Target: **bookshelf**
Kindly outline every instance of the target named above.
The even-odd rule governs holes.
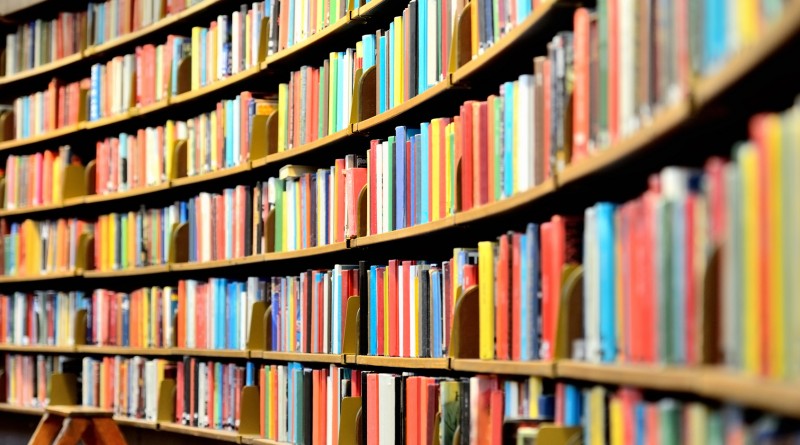
[[[354,263],[365,257],[392,258],[393,249],[403,244],[424,254],[435,251],[431,239],[455,248],[460,236],[470,232],[470,239],[483,235],[475,231],[504,224],[530,210],[550,217],[568,204],[552,204],[625,168],[635,168],[638,159],[663,150],[671,142],[697,134],[704,123],[717,116],[720,97],[736,95],[751,76],[797,40],[800,29],[800,1],[789,2],[780,17],[760,41],[736,54],[713,75],[692,79],[688,94],[673,105],[657,111],[643,128],[578,162],[568,164],[536,186],[503,199],[432,221],[384,233],[358,236],[320,246],[202,262],[170,261],[166,264],[101,272],[90,268],[40,275],[0,277],[0,285],[57,288],[68,281],[72,287],[91,289],[119,279],[132,279],[146,283],[202,276],[240,275],[258,268],[297,272],[323,264]],[[256,366],[297,362],[316,370],[332,365],[367,371],[453,376],[484,374],[538,378],[578,384],[641,389],[657,393],[731,403],[792,418],[800,417],[800,394],[796,381],[762,378],[709,365],[596,364],[560,357],[544,360],[489,360],[472,357],[411,358],[368,355],[361,350],[338,353],[315,353],[272,351],[250,347],[240,350],[166,347],[162,348],[82,345],[75,338],[77,346],[0,345],[0,351],[11,354],[80,355],[98,357],[200,358],[229,363],[253,362]],[[319,158],[321,166],[351,145],[363,146],[369,139],[391,135],[395,126],[422,121],[438,114],[453,115],[455,105],[479,91],[494,68],[528,51],[533,42],[541,47],[568,21],[576,5],[571,2],[554,0],[535,10],[477,58],[460,60],[455,48],[447,75],[429,89],[384,112],[375,114],[375,90],[355,91],[354,100],[362,110],[344,129],[285,151],[275,152],[259,146],[264,155],[232,167],[192,176],[168,178],[165,183],[103,195],[90,194],[88,184],[75,185],[87,192],[50,205],[0,210],[0,218],[16,221],[43,215],[61,217],[101,214],[108,205],[132,209],[149,201],[187,195],[193,190],[218,190],[219,184],[244,183],[259,175],[274,173],[285,165]],[[173,95],[157,103],[112,116],[25,139],[0,142],[0,156],[64,141],[98,139],[121,127],[144,127],[168,114],[228,97],[243,86],[284,77],[305,63],[318,64],[326,50],[339,48],[362,33],[385,27],[386,20],[402,8],[398,0],[375,0],[354,10],[302,42],[264,58],[256,66],[203,87]],[[0,79],[0,92],[12,91],[17,84],[103,60],[154,36],[186,25],[201,16],[233,4],[208,0],[141,30],[40,67]],[[281,443],[249,434],[175,424],[173,415],[159,414],[159,421],[114,417],[124,427],[161,431],[231,443],[276,444]],[[42,410],[0,403],[0,412],[41,416]],[[267,131],[260,145],[274,147],[278,136]],[[168,240],[171,252],[182,248],[175,236]],[[164,397],[174,397],[169,390],[159,394],[159,411]],[[93,252],[81,251],[78,256],[89,257]],[[367,323],[355,315],[356,323]]]

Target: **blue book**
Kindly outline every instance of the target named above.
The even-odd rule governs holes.
[[[564,396],[565,400],[564,407],[564,427],[576,427],[580,426],[582,409],[582,399],[580,390],[576,385],[570,384],[564,384]]]
[[[295,21],[294,17],[295,9],[295,2],[289,2],[289,17],[288,24],[287,43],[287,47],[294,45],[294,38],[295,32],[294,27]]]
[[[203,28],[201,31],[200,59],[201,60],[200,71],[200,85],[204,86],[208,84],[208,74],[205,69],[208,65],[208,50],[206,42],[207,42],[207,29]]]
[[[600,338],[601,358],[603,362],[612,362],[616,360],[616,327],[615,304],[615,254],[614,205],[610,203],[598,203],[595,207],[598,250],[599,284],[599,300]]]
[[[428,20],[427,16],[428,12],[428,0],[420,0],[418,4],[418,29],[417,33],[418,45],[418,74],[417,78],[418,90],[417,94],[421,94],[428,88],[427,79],[427,58],[426,56],[428,52],[427,45],[427,39],[428,35],[427,26]]]
[[[429,159],[429,123],[426,122],[421,124],[421,161],[419,166],[420,168],[420,181],[421,185],[420,190],[420,223],[425,223],[430,221],[429,210],[430,188]]]
[[[362,37],[363,53],[363,71],[365,71],[369,68],[375,65],[375,60],[376,56],[375,51],[375,34],[367,34]]]
[[[182,201],[181,203],[180,201],[180,212],[179,221],[180,223],[184,223],[188,221],[188,204],[190,204],[186,201]]]
[[[433,327],[432,338],[433,342],[432,357],[443,357],[442,344],[442,324],[435,321],[442,320],[442,288],[441,279],[442,273],[441,269],[436,269],[431,273],[432,289],[432,305]]]
[[[377,266],[370,266],[369,287],[369,306],[372,310],[369,311],[369,355],[377,355],[378,348],[377,343],[378,317],[377,310],[378,306],[377,297]]]
[[[501,89],[502,93],[503,119],[503,157],[504,161],[503,174],[503,197],[509,197],[513,195],[515,187],[514,180],[514,159],[513,154],[515,148],[513,142],[514,137],[513,130],[513,124],[515,120],[515,110],[513,105],[514,91],[514,82],[505,82]]]
[[[378,84],[379,98],[378,96],[379,103],[378,114],[387,110],[386,88],[385,87],[387,79],[386,80],[387,72],[386,74],[387,67],[386,60],[387,62],[386,47],[386,36],[382,35],[379,40],[380,49],[379,72]]]
[[[94,64],[91,68],[90,102],[90,113],[89,120],[94,121],[100,119],[100,99],[99,95],[100,89],[101,65],[99,64]],[[24,116],[28,116],[27,101],[24,102],[25,108]],[[28,137],[27,133],[22,136]]]
[[[409,154],[409,161],[410,167],[408,171],[409,176],[408,181],[410,186],[409,195],[409,201],[410,205],[407,210],[409,213],[408,218],[410,222],[409,225],[412,226],[416,224],[416,219],[417,215],[416,211],[418,186],[417,179],[418,174],[416,170],[417,168],[417,137],[408,135],[410,145]]]
[[[727,44],[727,37],[726,23],[727,17],[726,4],[726,0],[706,0],[706,7],[703,15],[706,21],[705,28],[706,34],[704,39],[706,48],[706,57],[704,65],[704,71],[707,72],[720,63],[726,52]],[[661,8],[665,7],[663,4],[664,0],[660,0]]]
[[[211,366],[214,366],[214,376],[216,381],[214,394],[210,395],[214,398],[214,410],[213,417],[217,425],[221,425],[223,423],[222,410],[222,402],[221,391],[224,386],[223,379],[223,373],[224,365],[220,362],[216,362]]]
[[[248,386],[254,386],[255,384],[255,380],[254,376],[256,371],[255,372],[255,367],[253,363],[251,362],[247,362],[245,372],[246,370],[245,379],[245,385]]]
[[[402,126],[397,126],[395,133],[396,148],[395,153],[395,180],[394,182],[396,190],[395,203],[395,220],[394,229],[401,229],[405,227],[406,213],[406,171],[405,167],[406,163],[405,151],[406,131],[406,127]]]
[[[122,295],[122,309],[121,313],[122,325],[122,346],[130,346],[129,330],[130,324],[130,301],[129,294],[126,293]]]

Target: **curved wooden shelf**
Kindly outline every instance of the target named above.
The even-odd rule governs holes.
[[[173,433],[217,440],[226,442],[237,443],[241,443],[241,435],[237,432],[233,431],[219,430],[187,426],[171,422],[159,422],[159,430]]]
[[[568,360],[556,362],[556,375],[560,378],[580,380],[613,385],[638,387],[655,390],[688,393],[696,393],[697,385],[703,380],[703,371],[699,369],[691,369],[683,367],[670,367],[655,365],[623,364],[599,364]]]
[[[279,261],[333,253],[342,252],[348,249],[347,242],[340,242],[331,244],[302,249],[291,251],[267,253],[260,257],[262,261],[267,262]]]
[[[508,198],[490,203],[461,212],[454,214],[455,225],[463,225],[493,216],[499,215],[533,203],[555,192],[556,188],[552,179],[548,179],[531,189],[515,194]]]
[[[89,345],[78,345],[76,348],[78,353],[86,354],[107,355],[138,356],[168,356],[172,355],[172,351],[168,348],[139,348],[119,346]]]
[[[170,271],[186,271],[207,270],[233,266],[239,263],[239,259],[224,259],[220,260],[216,260],[205,262],[197,262],[175,263],[170,266]]]
[[[4,87],[20,81],[58,70],[81,60],[84,55],[80,52],[76,53],[39,66],[31,69],[22,71],[8,76],[0,77],[0,87]]]
[[[252,161],[252,169],[259,168],[269,165],[285,163],[286,161],[299,156],[319,150],[324,149],[326,146],[346,140],[354,135],[352,125],[348,125],[348,127],[344,129],[316,140],[288,150],[278,152],[267,156],[263,158]]]
[[[452,370],[465,372],[495,374],[512,375],[520,375],[535,376],[549,378],[555,378],[555,364],[551,361],[518,361],[467,359],[451,359],[450,365]]]
[[[0,351],[5,352],[40,354],[68,354],[76,352],[76,346],[37,345],[26,345],[4,344],[0,344]]]
[[[0,412],[28,415],[36,416],[40,416],[44,414],[44,409],[39,407],[30,407],[19,405],[7,403],[0,403]]]
[[[441,230],[454,227],[456,223],[455,219],[455,215],[451,215],[438,220],[433,221],[388,232],[362,237],[358,237],[351,240],[351,247],[364,247],[392,241],[401,240],[416,236],[425,235]]]
[[[419,107],[447,93],[453,86],[450,82],[449,76],[437,84],[420,94],[399,105],[365,120],[357,123],[355,131],[359,133],[368,132],[378,126],[387,124],[397,119]]]
[[[0,152],[40,143],[49,142],[67,135],[84,130],[86,122],[82,122],[75,125],[63,127],[43,134],[21,139],[14,139],[0,142]]]
[[[171,355],[178,356],[210,357],[213,358],[250,358],[250,350],[236,350],[214,349],[186,348],[170,348],[169,350]]]
[[[236,84],[255,76],[260,70],[260,66],[256,65],[243,71],[220,80],[218,80],[194,90],[191,90],[181,94],[170,97],[168,106],[170,107],[190,102],[198,99],[220,90]]]
[[[168,182],[156,185],[145,187],[140,187],[133,189],[124,191],[105,194],[94,194],[83,197],[83,204],[96,204],[110,201],[127,199],[129,198],[162,192],[170,188],[170,183]]]
[[[249,445],[294,445],[290,443],[280,442],[256,436],[241,436],[241,443]]]
[[[276,64],[280,64],[302,52],[317,45],[321,41],[334,35],[353,24],[352,11],[348,11],[342,18],[338,19],[335,23],[324,28],[303,41],[298,43],[267,57],[261,64],[261,68],[266,69],[269,65]],[[389,0],[373,0],[379,2]]]
[[[128,120],[137,116],[139,110],[135,107],[127,110],[127,111],[109,116],[103,117],[94,121],[86,121],[84,124],[84,129],[88,131],[116,124]]]
[[[126,416],[122,416],[114,415],[113,420],[119,425],[125,427],[130,427],[143,429],[156,430],[158,429],[158,423],[155,421],[150,421],[150,420],[131,418]]]
[[[288,362],[313,363],[344,364],[344,355],[340,354],[307,353],[272,351],[261,351],[259,356],[257,351],[253,351],[251,354],[252,358],[258,356],[264,360]]]
[[[356,355],[356,364],[363,366],[414,369],[439,370],[449,370],[450,363],[450,359],[446,357],[442,358],[417,358],[395,357]]]
[[[52,203],[52,204],[33,206],[28,206],[19,208],[11,209],[0,209],[0,218],[14,216],[22,215],[26,215],[45,212],[61,208],[64,206],[60,203]]]
[[[246,161],[241,164],[236,166],[199,174],[175,179],[170,181],[170,187],[178,187],[202,183],[240,174],[250,170],[251,168],[250,162]]]
[[[701,386],[697,391],[699,395],[712,399],[730,402],[795,418],[800,418],[800,381],[784,382],[744,375],[718,368],[704,370]]]
[[[80,275],[75,271],[68,271],[66,272],[56,272],[37,275],[19,275],[5,276],[7,275],[0,276],[0,284],[9,283],[18,283],[29,282],[48,281],[72,278]]]
[[[157,265],[119,270],[102,271],[94,270],[84,271],[83,276],[88,279],[112,278],[158,274],[169,272],[170,266],[166,264],[162,265]]]

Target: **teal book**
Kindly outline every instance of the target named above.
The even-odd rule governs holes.
[[[513,195],[515,186],[514,183],[514,152],[515,148],[513,142],[514,136],[513,127],[515,116],[515,110],[513,105],[514,91],[514,82],[506,82],[501,88],[503,100],[503,145],[503,169],[504,173],[503,180],[503,197],[509,197]]]
[[[598,252],[599,282],[600,298],[599,305],[601,360],[610,364],[615,361],[617,355],[616,340],[616,306],[615,302],[616,294],[615,284],[616,276],[615,267],[616,263],[615,256],[616,251],[614,219],[615,215],[615,208],[613,204],[604,202],[596,204],[596,224],[597,236],[596,241],[599,247]]]
[[[379,78],[377,79],[379,87],[378,89],[379,93],[379,106],[378,113],[386,111],[387,107],[386,88],[383,87],[386,85],[386,72],[387,66],[386,62],[387,56],[386,51],[387,47],[386,42],[386,36],[382,35],[379,40],[380,49],[379,72]]]

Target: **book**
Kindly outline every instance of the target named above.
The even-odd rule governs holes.
[[[78,310],[85,307],[84,294],[78,291],[68,292],[44,291],[36,291],[31,293],[19,292],[0,296],[0,344],[19,345],[47,345],[70,346],[75,344],[76,315]]]
[[[2,401],[11,405],[36,408],[43,408],[49,404],[49,384],[50,378],[53,374],[62,372],[70,360],[66,356],[54,355],[12,354],[5,354],[3,360],[0,364],[3,368],[4,384],[0,391],[3,395]]]
[[[21,222],[10,222],[6,224],[0,224],[0,228],[4,230],[2,242],[2,250],[4,254],[4,275],[33,276],[49,273],[74,271],[76,267],[78,243],[82,234],[93,232],[93,224],[74,218],[57,220],[35,221],[28,219]]]
[[[77,125],[80,120],[81,107],[80,94],[81,90],[89,89],[90,79],[87,78],[76,82],[66,83],[53,79],[48,85],[48,89],[15,98],[13,102],[14,131],[13,139],[23,139],[44,134],[62,128]],[[9,140],[11,135],[4,135]]]
[[[62,146],[56,151],[50,150],[30,155],[9,155],[6,160],[4,173],[7,185],[5,189],[4,203],[6,209],[17,209],[29,207],[44,206],[62,202],[63,180],[65,167],[71,164],[80,164],[80,158],[72,155],[70,146]]]

